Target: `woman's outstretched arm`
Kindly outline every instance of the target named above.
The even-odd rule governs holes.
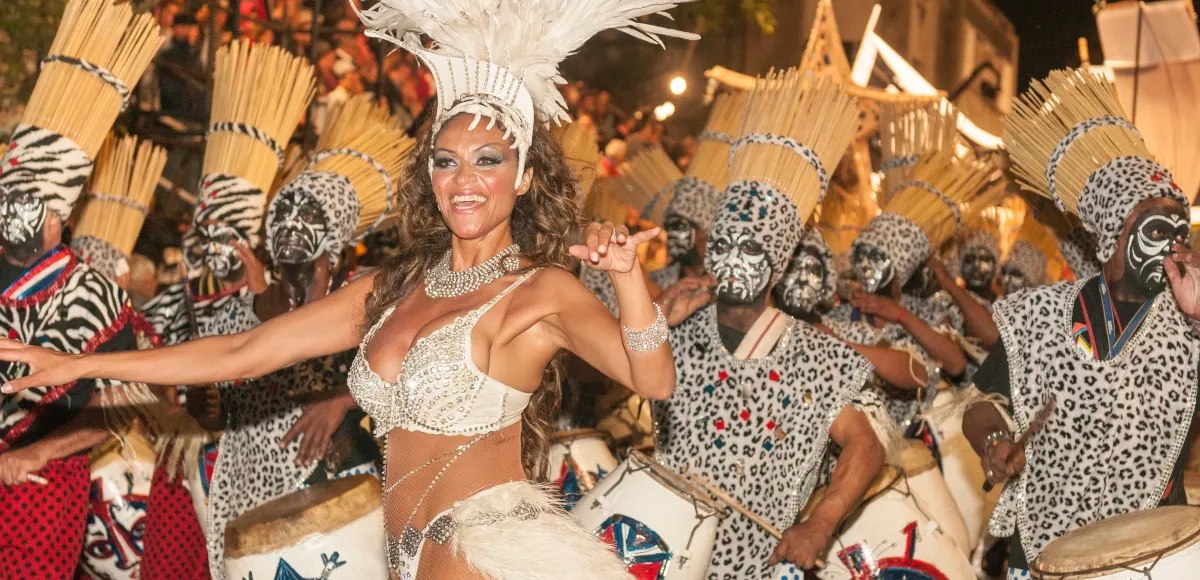
[[[304,360],[348,350],[358,344],[366,297],[371,291],[375,279],[373,275],[355,281],[325,298],[273,319],[248,332],[232,335],[208,337],[161,349],[87,355],[71,355],[29,346],[10,340],[0,340],[0,361],[18,362],[30,365],[30,374],[2,386],[5,393],[38,386],[66,384],[78,379],[95,377],[153,384],[199,384],[255,378]]]

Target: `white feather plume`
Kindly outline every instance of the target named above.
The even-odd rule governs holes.
[[[423,36],[434,41],[434,52],[447,56],[464,57],[490,62],[507,69],[520,78],[533,98],[540,121],[569,121],[565,103],[555,85],[565,83],[558,70],[559,64],[594,35],[609,29],[619,30],[636,38],[662,46],[662,36],[697,40],[697,35],[637,21],[641,17],[657,14],[670,18],[666,11],[691,0],[383,0],[359,15],[369,28],[368,35],[402,45],[421,47]]]

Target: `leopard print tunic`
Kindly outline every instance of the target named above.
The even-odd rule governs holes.
[[[829,440],[828,431],[834,419],[854,398],[874,371],[870,363],[850,347],[801,322],[790,320],[773,353],[764,359],[737,360],[725,350],[718,334],[715,305],[701,310],[671,332],[677,371],[677,390],[670,399],[656,404],[658,458],[671,469],[701,473],[781,530],[790,526],[814,487]],[[727,580],[771,577],[772,569],[766,563],[778,542],[744,516],[734,514],[720,522],[715,547],[707,577],[711,580]]]
[[[1073,305],[1086,280],[1023,290],[1001,300],[995,305],[995,319],[1008,357],[1014,418],[1022,432],[1050,394],[1057,397],[1057,407],[1041,431],[1027,446],[1027,467],[1014,484],[1007,486],[990,520],[990,533],[1001,538],[1017,532],[1030,560],[1036,558],[1049,542],[1076,528],[1109,517],[1158,506],[1187,436],[1196,406],[1200,339],[1194,334],[1170,291],[1159,294],[1137,333],[1116,357],[1106,361],[1087,360],[1075,346],[1071,336]]]

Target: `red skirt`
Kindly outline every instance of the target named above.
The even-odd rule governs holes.
[[[73,578],[82,554],[87,513],[90,470],[87,456],[81,455],[48,462],[37,474],[49,482],[45,485],[31,483],[15,486],[0,485],[0,579],[53,580],[69,580]]]
[[[148,502],[145,523],[145,542],[141,565],[141,579],[146,580],[209,580],[210,576],[205,538],[197,518],[191,495],[183,483],[183,474],[179,472],[173,481],[169,479],[165,468],[160,464],[155,470]]]

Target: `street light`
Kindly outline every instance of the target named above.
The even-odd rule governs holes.
[[[687,81],[681,76],[675,76],[670,82],[669,87],[672,94],[677,95],[682,95],[687,89]]]
[[[655,118],[659,121],[663,121],[672,116],[676,111],[675,105],[672,102],[668,101],[654,109]]]

